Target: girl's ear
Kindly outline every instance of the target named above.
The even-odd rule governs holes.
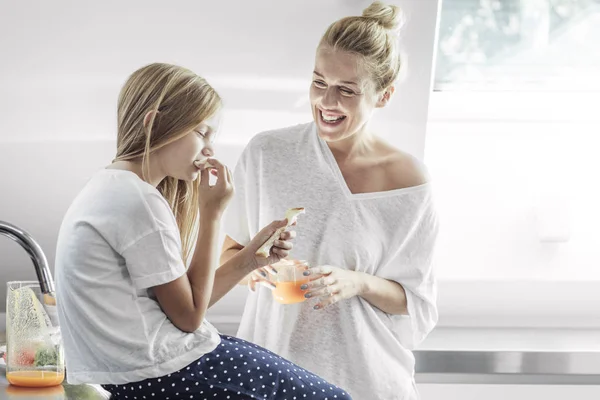
[[[150,123],[150,122],[153,117],[154,116],[158,114],[160,112],[157,110],[150,110],[144,117],[144,122],[143,120],[144,128],[147,128]]]

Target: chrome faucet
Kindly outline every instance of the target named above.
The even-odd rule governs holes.
[[[46,258],[40,246],[32,237],[29,233],[11,224],[0,220],[0,235],[4,235],[20,244],[32,259],[41,290],[45,294],[49,294],[53,296],[55,291],[54,284]]]

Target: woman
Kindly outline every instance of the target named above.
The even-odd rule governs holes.
[[[268,267],[256,271],[246,279],[254,290],[248,297],[238,335],[272,350],[344,387],[356,399],[412,399],[418,396],[414,383],[414,358],[410,350],[425,338],[437,322],[436,289],[431,260],[437,233],[437,221],[432,202],[431,188],[424,166],[408,154],[386,143],[370,130],[369,123],[374,110],[388,105],[401,67],[396,33],[399,27],[400,14],[396,7],[375,2],[358,17],[347,17],[333,23],[325,33],[317,49],[310,98],[314,122],[259,134],[253,138],[241,156],[235,171],[236,193],[225,218],[226,239],[221,260],[225,261],[245,250],[262,224],[291,207],[306,207],[306,212],[297,225],[298,238],[291,258],[307,260],[314,267],[305,272],[312,280],[303,287],[308,302],[283,306],[275,302],[266,287],[254,287],[256,283],[272,286],[266,275]]]
[[[61,225],[57,247],[56,273],[59,319],[64,340],[68,383],[99,383],[117,399],[173,399],[192,398],[247,399],[251,398],[270,399],[281,398],[284,393],[321,399],[329,397],[350,398],[345,392],[269,351],[237,338],[221,335],[205,318],[206,310],[251,271],[288,255],[294,232],[283,232],[266,258],[259,258],[253,253],[279,229],[288,225],[286,220],[271,222],[250,240],[246,249],[230,259],[219,271],[227,278],[214,286],[217,263],[217,240],[221,217],[233,194],[233,183],[229,169],[215,159],[212,145],[221,106],[220,97],[204,79],[184,68],[167,64],[151,64],[132,73],[121,92],[118,107],[117,160],[93,176],[71,205]],[[209,185],[209,170],[218,178],[215,185]],[[315,387],[324,390],[315,396]]]

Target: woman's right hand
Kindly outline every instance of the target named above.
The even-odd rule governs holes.
[[[232,198],[234,193],[233,178],[229,168],[215,159],[212,158],[207,160],[207,166],[201,170],[200,174],[199,193],[199,206],[200,214],[213,214],[219,219]],[[217,181],[214,186],[210,186],[209,181],[211,170],[216,172]]]

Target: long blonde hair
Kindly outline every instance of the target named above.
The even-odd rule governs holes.
[[[362,16],[352,16],[343,18],[332,23],[328,28],[320,41],[319,46],[327,46],[334,50],[340,50],[360,56],[375,82],[375,90],[379,91],[385,89],[394,83],[399,75],[401,64],[398,34],[403,23],[403,16],[399,8],[393,5],[386,5],[379,1],[375,1],[363,11]]]
[[[183,137],[202,122],[213,116],[221,108],[222,100],[215,90],[201,77],[189,70],[179,66],[161,63],[153,63],[137,70],[130,76],[120,92],[117,112],[118,124],[117,152],[115,161],[141,161],[143,178],[147,181],[151,154],[159,149]],[[174,214],[180,231],[183,261],[187,263],[192,246],[198,219],[198,186],[196,182],[188,182],[167,176],[157,187],[169,204]],[[149,121],[143,121],[148,113],[152,113]]]

